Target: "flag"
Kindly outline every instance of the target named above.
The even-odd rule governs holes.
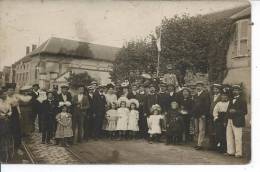
[[[156,37],[156,41],[157,49],[160,53],[161,49],[161,27],[159,26],[160,27],[156,27],[155,31]]]

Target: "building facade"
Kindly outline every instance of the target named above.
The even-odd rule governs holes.
[[[90,76],[94,78],[102,84],[106,84],[111,82],[109,73],[112,69],[114,59],[115,60],[117,52],[121,49],[118,48],[94,44],[59,38],[51,38],[45,42],[37,48],[35,49],[13,65],[13,69],[12,76],[13,76],[18,88],[28,85],[32,85],[38,83],[42,89],[49,89],[54,84],[60,84],[59,79],[66,74],[73,73],[88,72]]]
[[[228,84],[241,84],[243,87],[245,91],[245,95],[248,102],[248,108],[249,112],[247,116],[246,115],[247,120],[247,124],[249,125],[251,117],[250,118],[251,102],[251,9],[252,8],[248,7],[235,14],[230,17],[234,22],[235,27],[234,32],[232,38],[230,42],[229,49],[227,55],[227,66],[228,72],[223,82],[223,83]]]

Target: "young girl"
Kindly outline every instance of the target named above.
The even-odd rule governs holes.
[[[116,108],[117,106],[118,105],[114,102],[113,102],[109,104],[110,108],[106,113],[106,118],[108,122],[107,126],[106,126],[105,130],[109,132],[109,136],[111,140],[112,139],[115,137],[116,126],[118,117]]]
[[[57,122],[57,126],[56,133],[55,135],[56,139],[64,141],[63,142],[63,146],[69,146],[68,143],[68,139],[73,136],[72,123],[72,116],[69,112],[68,114],[68,108],[66,104],[67,103],[60,102],[61,112],[56,116]]]
[[[161,107],[157,104],[156,104],[151,107],[151,115],[147,118],[148,128],[149,128],[148,132],[150,136],[149,141],[149,143],[152,143],[152,141],[156,140],[158,143],[160,138],[161,132],[161,124],[163,119],[163,115],[161,115]]]
[[[118,117],[116,130],[119,131],[119,140],[120,140],[124,137],[126,136],[126,132],[128,128],[128,124],[129,110],[127,107],[128,103],[128,99],[125,97],[121,97],[118,99],[118,103],[120,107],[119,109],[118,107],[117,114],[118,112]]]
[[[132,138],[136,138],[137,133],[139,130],[138,123],[139,117],[139,113],[137,109],[138,109],[139,105],[139,104],[138,100],[134,99],[131,99],[129,100],[130,104],[129,102],[130,106],[130,109],[128,121],[128,129],[130,136],[131,140]]]

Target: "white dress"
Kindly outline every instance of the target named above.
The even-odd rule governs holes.
[[[110,131],[114,131],[116,130],[118,114],[117,116],[117,110],[113,109],[111,109],[106,112],[106,116],[107,122],[108,122],[106,127],[105,130]]]
[[[161,131],[160,120],[164,118],[163,117],[162,115],[151,115],[151,116],[147,118],[148,128],[149,128],[148,133],[151,134],[161,134]]]
[[[124,131],[128,129],[128,125],[129,109],[127,108],[118,108],[117,113],[118,113],[118,117],[116,130],[122,130]]]
[[[132,110],[129,112],[128,125],[128,130],[133,131],[139,131],[138,123],[139,117],[139,112],[136,110]]]

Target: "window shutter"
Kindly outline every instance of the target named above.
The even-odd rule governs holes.
[[[239,56],[248,56],[248,37],[249,20],[247,19],[243,20],[240,20],[239,23],[238,27],[239,33],[238,31],[239,35],[237,36],[239,36],[239,40],[238,53]]]

